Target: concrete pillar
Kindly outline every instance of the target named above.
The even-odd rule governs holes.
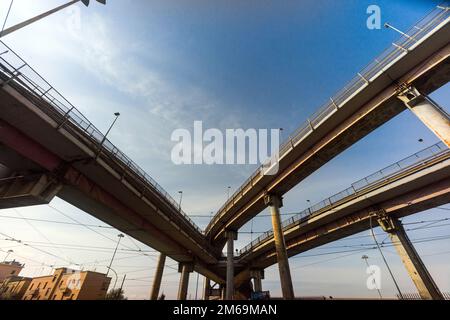
[[[409,87],[401,92],[398,97],[425,125],[449,147],[450,147],[450,118],[449,114],[430,98],[421,94],[415,87]]]
[[[193,270],[193,264],[191,263],[180,263],[179,266],[179,272],[181,272],[179,287],[178,296],[178,300],[186,300],[187,296],[188,287],[189,281],[189,274],[194,271]]]
[[[259,269],[252,269],[250,272],[252,280],[253,278],[254,287],[254,291],[257,292],[262,292],[262,279],[264,279],[264,271]]]
[[[204,285],[203,300],[209,300],[210,296],[210,290],[211,288],[210,283],[210,279],[209,279],[205,277],[204,281]]]
[[[162,253],[161,253],[159,257],[155,272],[150,300],[157,300],[159,296],[160,289],[162,277],[163,275],[164,267],[166,259],[166,255]]]
[[[280,210],[279,210],[282,205],[282,199],[275,195],[267,195],[265,198],[265,202],[269,205],[271,210],[272,222],[274,237],[276,251],[280,276],[280,280],[282,289],[283,298],[287,300],[291,300],[295,298],[293,288],[290,270],[283,231],[281,225]]]
[[[233,300],[234,290],[234,241],[237,240],[237,232],[235,231],[228,230],[227,232],[226,230],[227,244],[227,267],[226,290],[226,300]]]
[[[380,219],[379,223],[383,230],[389,233],[390,238],[408,272],[422,299],[429,300],[443,300],[443,297],[439,289],[429,273],[419,255],[412,244],[401,223],[398,219],[394,218],[385,217]]]

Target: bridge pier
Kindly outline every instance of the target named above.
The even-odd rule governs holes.
[[[226,230],[227,244],[227,267],[226,290],[226,300],[233,300],[234,290],[234,241],[237,240],[237,233],[236,231],[228,230],[227,232]]]
[[[440,291],[417,252],[412,244],[401,223],[398,219],[384,216],[379,219],[379,223],[383,230],[389,233],[390,238],[408,272],[418,291],[422,299],[429,300],[443,300],[443,297]]]
[[[154,278],[151,294],[151,300],[157,300],[159,295],[162,278],[166,259],[166,255],[164,253],[160,253],[160,254],[156,268]]]
[[[178,300],[186,300],[187,298],[187,294],[189,281],[189,277],[190,273],[192,273],[194,269],[194,267],[193,263],[180,263],[179,266],[179,272],[181,272],[179,287],[178,296]]]
[[[294,299],[294,293],[288,258],[286,247],[285,240],[281,224],[280,211],[280,207],[282,207],[282,198],[278,196],[274,195],[267,195],[264,200],[266,204],[270,206],[271,214],[272,218],[272,222],[274,237],[275,247],[277,255],[278,266],[280,275],[280,280],[282,289],[283,299],[290,300]]]
[[[262,279],[264,279],[264,270],[258,269],[252,269],[250,272],[251,278],[253,279],[254,289],[255,292],[262,292]]]
[[[450,147],[450,118],[449,114],[430,98],[426,95],[422,95],[415,87],[409,87],[401,92],[398,97],[427,127],[449,147]]]

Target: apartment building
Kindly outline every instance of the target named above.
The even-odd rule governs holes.
[[[22,277],[16,276],[11,276],[3,281],[0,285],[0,300],[21,300],[28,288],[33,278]]]
[[[22,300],[100,300],[105,298],[111,279],[104,274],[90,271],[77,271],[65,268],[59,268],[51,275],[33,278],[23,296]]]

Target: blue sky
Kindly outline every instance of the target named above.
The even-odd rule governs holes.
[[[316,0],[312,1],[178,1],[110,0],[106,7],[93,3],[88,9],[81,5],[66,10],[4,38],[5,42],[24,58],[102,130],[106,131],[116,110],[122,114],[110,136],[111,140],[140,165],[176,198],[178,190],[183,190],[183,209],[191,215],[207,215],[217,210],[227,198],[227,185],[235,189],[253,172],[255,166],[174,166],[170,160],[171,132],[179,128],[192,128],[193,121],[201,119],[208,128],[285,128],[283,135],[292,132],[358,72],[400,36],[390,29],[370,30],[366,28],[367,6],[377,4],[382,9],[382,22],[388,22],[405,31],[431,10],[439,1]],[[410,113],[404,112],[314,173],[286,195],[283,212],[299,212],[307,206],[306,200],[317,202],[347,187],[355,181],[436,142],[436,138]],[[43,268],[40,263],[65,265],[70,261],[103,271],[115,243],[86,228],[37,222],[25,223],[21,220],[3,218],[0,231],[22,240],[31,241],[65,260],[22,246],[14,247],[16,258],[27,263],[25,274],[36,275],[50,272],[50,268]],[[365,253],[371,257],[371,262],[383,266],[378,254],[372,251],[341,257],[345,254],[316,255],[339,250],[332,247],[367,243],[371,238],[355,238],[334,243],[291,259],[296,295],[377,296],[365,288],[365,268],[359,256]],[[126,237],[122,250],[142,248],[149,251],[147,256],[121,251],[115,264],[120,276],[127,273],[126,292],[130,298],[141,299],[148,296],[156,253]],[[8,26],[65,2],[58,0],[25,1],[15,0]],[[450,291],[449,254],[423,257],[443,291]],[[48,206],[1,211],[0,215],[66,221],[70,220]],[[386,253],[404,291],[415,292],[414,288],[394,250],[387,248]],[[58,199],[51,205],[78,221],[97,225],[103,224]],[[449,240],[417,244],[419,253],[430,254],[445,252]],[[263,285],[275,295],[280,295],[277,270],[273,267],[267,270]],[[175,297],[178,279],[177,271],[167,268],[164,289],[169,297]],[[447,218],[450,213],[439,208],[404,219],[410,221]],[[448,111],[450,92],[448,84],[432,96]],[[411,238],[449,233],[444,227],[411,231]],[[52,248],[61,244],[92,245],[109,248],[98,251]],[[253,220],[253,231],[264,231],[270,228],[270,220],[264,216]],[[383,268],[383,293],[393,296],[394,289]],[[241,247],[259,234],[241,234],[236,246]],[[114,240],[118,231],[96,228]],[[0,250],[7,250],[15,244],[0,240]],[[1,1],[0,18],[6,14],[8,1]],[[191,276],[190,294],[194,296],[196,275]],[[203,228],[209,219],[194,217],[195,221]],[[340,259],[306,265],[337,257]],[[252,229],[249,223],[242,231]]]

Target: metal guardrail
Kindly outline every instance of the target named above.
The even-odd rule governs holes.
[[[279,160],[291,151],[296,144],[307,136],[327,118],[340,108],[356,94],[384,72],[388,68],[408,53],[411,48],[421,40],[425,38],[437,26],[450,17],[450,8],[442,5],[437,7],[430,13],[421,20],[396,42],[390,47],[383,52],[380,56],[368,65],[341,90],[316,112],[290,136],[281,145],[279,149]],[[264,167],[260,166],[225,203],[211,221],[207,227],[205,232],[206,234],[225,213],[229,207],[233,205],[239,196],[243,194],[245,190],[254,185],[256,180],[260,179],[264,174]]]
[[[103,143],[104,135],[73,105],[8,46],[4,42],[0,41],[0,72],[7,76],[6,83],[0,84],[2,86],[8,83],[19,85],[30,93],[38,100],[45,102],[45,107],[39,108],[53,119],[59,121],[60,128],[70,125],[75,126],[82,135],[92,143],[104,154],[109,156],[115,161],[129,174],[146,189],[156,192],[160,197],[175,208],[195,231],[202,233],[202,231],[191,219],[185,212],[180,209],[178,203],[152,178],[126,155],[115,146],[107,139]]]
[[[293,225],[298,224],[311,217],[332,207],[338,203],[346,200],[346,198],[352,197],[361,193],[381,182],[388,181],[393,177],[418,165],[426,163],[444,154],[450,153],[450,150],[442,141],[432,146],[418,152],[385,168],[374,173],[354,183],[348,188],[310,207],[281,223],[283,230],[287,230]],[[265,241],[273,237],[273,232],[269,230],[261,235],[239,251],[241,255],[248,253],[256,246]]]

